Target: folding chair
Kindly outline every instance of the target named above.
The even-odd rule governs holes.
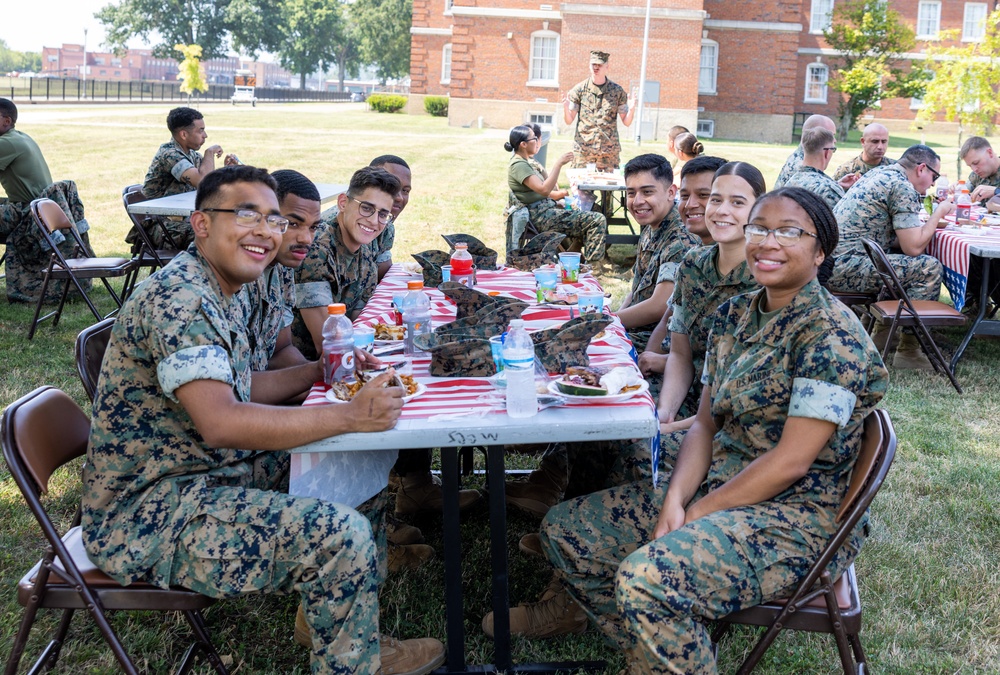
[[[763,626],[767,629],[738,671],[738,675],[751,673],[782,629],[829,633],[834,635],[845,675],[859,675],[867,672],[867,662],[859,637],[862,620],[862,612],[856,574],[853,563],[835,582],[826,569],[868,509],[889,471],[896,449],[896,436],[887,412],[883,410],[873,410],[865,419],[862,446],[854,467],[849,485],[836,519],[838,528],[810,570],[787,599],[766,603],[734,613],[722,619],[712,637],[716,644],[732,624]]]
[[[109,317],[85,329],[79,333],[76,342],[75,360],[78,372],[86,393],[91,401],[93,401],[102,362],[116,317]]]
[[[871,239],[863,238],[862,243],[884,286],[884,297],[888,298],[869,305],[868,311],[875,324],[890,325],[885,351],[882,355],[884,362],[898,327],[912,327],[920,345],[937,372],[945,373],[960,395],[962,390],[949,363],[945,358],[928,330],[929,326],[962,326],[966,324],[967,317],[947,304],[936,301],[911,301],[882,247]]]
[[[117,305],[113,315],[121,307],[123,298],[116,293],[107,280],[113,277],[126,277],[124,289],[129,290],[128,276],[137,268],[133,260],[122,258],[95,258],[85,244],[73,224],[60,207],[54,201],[47,199],[36,199],[30,203],[32,218],[51,250],[49,264],[46,269],[41,290],[28,337],[32,339],[38,324],[50,317],[54,317],[53,326],[57,326],[68,294],[70,284],[66,283],[57,309],[39,318],[47,287],[52,278],[71,281],[98,321],[103,318],[79,281],[86,278],[100,278]],[[50,234],[56,230],[67,232],[76,242],[76,254],[88,257],[65,258]]]
[[[45,385],[14,402],[3,412],[0,442],[9,470],[48,542],[45,555],[18,583],[17,599],[25,609],[6,667],[5,675],[16,673],[38,610],[44,608],[64,610],[55,635],[29,672],[35,673],[55,667],[75,610],[84,609],[91,615],[125,673],[139,674],[107,619],[106,612],[115,610],[178,611],[183,613],[194,633],[194,641],[183,656],[178,673],[189,673],[198,654],[203,654],[220,675],[228,672],[212,643],[201,611],[214,603],[213,599],[185,589],[173,588],[165,590],[140,581],[124,587],[97,569],[88,559],[82,542],[79,509],[69,530],[61,536],[41,501],[41,495],[47,493],[49,479],[58,468],[86,453],[90,428],[89,418],[64,392]]]
[[[141,185],[135,184],[123,188],[122,197],[124,207],[139,240],[139,246],[135,253],[135,258],[139,267],[148,267],[152,273],[157,267],[163,267],[173,259],[179,251],[172,249],[156,249],[150,234],[150,229],[159,228],[167,242],[171,242],[169,235],[156,218],[152,217],[142,217],[129,211],[128,206],[147,200],[141,189]]]

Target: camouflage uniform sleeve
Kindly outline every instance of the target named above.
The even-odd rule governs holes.
[[[282,293],[281,328],[283,329],[292,325],[294,318],[294,309],[296,306],[296,296],[293,269],[282,266],[279,271],[281,282]]]
[[[919,216],[923,208],[918,195],[916,191],[908,181],[899,181],[894,184],[891,190],[888,201],[889,207],[889,213],[893,229],[897,230],[921,227]]]
[[[656,283],[658,284],[666,282],[674,282],[676,278],[679,266],[677,262],[671,261],[660,263]]]
[[[616,90],[617,104],[617,112],[622,115],[627,114],[629,110],[628,101],[628,96],[623,87],[619,85]]]
[[[391,250],[394,243],[394,223],[388,223],[385,228],[376,241],[376,247],[377,255],[375,261],[378,265],[384,262],[391,262],[392,258]]]
[[[836,170],[833,175],[833,180],[838,181],[849,173],[853,173],[852,169],[853,165],[853,161],[849,161],[840,165]]]
[[[171,401],[177,402],[175,391],[184,384],[199,380],[216,380],[235,387],[229,350],[216,322],[210,319],[202,309],[202,302],[198,301],[181,304],[172,303],[170,308],[157,312],[160,316],[154,318],[156,331],[152,334],[151,345],[152,357],[157,365],[157,378],[164,393]],[[163,309],[158,303],[155,309]]]
[[[716,361],[717,345],[722,336],[726,335],[728,331],[735,332],[735,325],[728,325],[731,307],[731,303],[728,301],[720,305],[716,314],[706,342],[706,350],[703,370],[701,374],[701,382],[704,387],[712,387],[716,374]]]
[[[328,223],[316,238],[304,261],[295,273],[295,281],[294,292],[297,307],[301,309],[328,305],[333,302],[333,294],[330,277],[331,273],[330,264],[330,258],[336,254],[332,249],[332,228],[337,225]]]
[[[568,99],[571,105],[571,110],[579,110],[582,96],[582,90],[584,86],[586,86],[587,80],[574,86],[570,91],[568,95]]]
[[[172,164],[170,171],[171,175],[179,182],[184,182],[182,177],[183,173],[193,168],[198,168],[188,158],[181,153],[177,152],[171,152],[165,160],[168,165]]]
[[[688,280],[693,268],[692,252],[686,256],[679,266],[671,299],[673,304],[673,312],[669,321],[668,331],[680,334],[688,334],[690,320],[689,311],[687,307]]]

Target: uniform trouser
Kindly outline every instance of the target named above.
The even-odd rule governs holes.
[[[642,439],[631,439],[569,443],[552,443],[547,446],[540,460],[540,465],[551,476],[562,477],[566,482],[560,486],[567,498],[584,495],[635,480],[632,467],[644,459],[649,464],[649,441]]]
[[[400,451],[397,461],[392,469],[400,476],[405,476],[410,473],[425,473],[430,471],[432,462],[431,449],[405,449]]]
[[[943,267],[940,261],[928,255],[911,256],[903,254],[888,254],[889,260],[907,293],[912,300],[938,300],[943,276]],[[827,285],[832,292],[877,294],[882,289],[882,282],[869,258],[861,255],[847,255],[836,258],[833,273]]]
[[[558,231],[573,239],[583,240],[583,258],[590,263],[599,261],[605,256],[607,237],[607,222],[603,214],[596,212],[590,212],[560,209],[552,199],[543,199],[528,206],[530,221],[539,232]]]
[[[707,622],[788,593],[820,553],[832,530],[833,514],[806,503],[782,504],[771,502],[713,513],[650,543],[670,477],[663,477],[657,490],[647,481],[634,483],[559,504],[548,512],[541,527],[542,545],[558,576],[611,642],[626,652],[632,672],[691,674],[716,673]],[[861,541],[859,537],[839,552],[830,569],[837,575],[854,559]]]

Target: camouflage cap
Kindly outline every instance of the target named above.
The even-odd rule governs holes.
[[[450,259],[450,255],[442,251],[432,250],[412,254],[412,257],[420,264],[423,269],[424,287],[438,287],[442,282],[441,266],[449,264]]]
[[[442,337],[432,334],[423,334],[415,337],[414,342],[418,349],[431,353],[430,374],[436,377],[489,377],[497,372],[488,338],[469,335],[461,336],[449,335]]]
[[[468,251],[472,255],[474,263],[477,269],[484,270],[493,270],[497,269],[497,260],[498,256],[497,251],[490,248],[480,240],[471,235],[458,233],[458,234],[441,235],[448,242],[452,252],[454,252],[456,243],[466,243],[468,246]]]
[[[448,335],[464,335],[488,338],[502,333],[513,318],[519,318],[526,307],[527,303],[516,301],[512,303],[495,305],[481,308],[476,314],[441,325],[434,329],[434,334],[440,337]]]
[[[566,322],[560,326],[531,333],[537,359],[548,372],[564,373],[567,367],[575,365],[589,366],[589,357],[586,352],[589,345],[594,336],[613,322],[610,317],[595,312],[582,314],[576,318]]]
[[[527,306],[523,301],[513,298],[498,296],[492,296],[449,280],[439,285],[439,290],[454,302],[457,308],[456,319],[462,319],[476,314],[481,310],[488,307],[497,307],[509,304],[518,304],[522,309]]]
[[[590,53],[590,64],[605,64],[608,62],[610,55],[609,53],[597,50],[592,50]]]
[[[506,260],[506,265],[525,271],[531,271],[546,264],[557,262],[560,244],[566,238],[563,233],[552,231],[537,234],[521,248],[510,251]]]

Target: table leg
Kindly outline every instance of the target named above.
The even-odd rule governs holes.
[[[977,334],[1000,335],[1000,322],[988,321],[984,324],[984,319],[990,297],[990,277],[991,259],[971,255],[971,260],[979,261],[982,267],[978,312],[970,327],[953,356],[950,366],[953,373],[957,364],[971,340]]]
[[[445,587],[447,651],[446,672],[466,672],[464,643],[465,642],[463,608],[460,517],[458,495],[459,490],[458,455],[460,448],[454,447],[444,447],[441,451],[443,505],[442,526],[443,530]]]
[[[493,581],[492,586],[492,603],[494,615],[494,663],[498,671],[508,671],[511,667],[511,657],[509,613],[509,588],[506,534],[505,467],[504,446],[489,446],[486,450],[487,472],[487,486],[489,494],[491,557]]]

